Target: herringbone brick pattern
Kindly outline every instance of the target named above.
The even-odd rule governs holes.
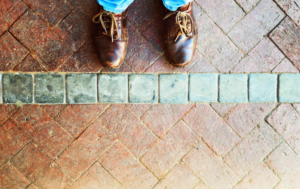
[[[1,105],[0,130],[0,188],[8,189],[15,188],[118,188],[181,188],[186,189],[191,188],[248,188],[270,189],[275,188],[299,188],[300,167],[300,130],[299,123],[300,119],[299,104],[250,104],[200,104],[187,106],[175,105],[88,105],[40,105],[25,105],[21,107],[6,105]]]

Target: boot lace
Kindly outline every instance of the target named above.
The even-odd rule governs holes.
[[[93,18],[93,22],[96,23],[101,23],[101,24],[105,31],[105,34],[103,31],[103,35],[110,36],[112,40],[112,43],[115,39],[116,40],[119,38],[118,27],[116,20],[115,13],[110,12],[106,11],[101,11],[101,12],[94,16]],[[110,32],[109,34],[106,28],[110,28]],[[114,34],[116,30],[117,32],[117,34],[115,36]]]

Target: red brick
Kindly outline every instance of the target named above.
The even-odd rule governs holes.
[[[70,45],[73,51],[77,51],[92,35],[94,30],[94,25],[90,18],[85,14],[77,8],[71,12],[54,30],[60,37]]]
[[[260,0],[236,0],[237,3],[242,7],[245,12],[249,12]]]
[[[110,175],[97,161],[88,171],[81,176],[78,180],[71,188],[74,189],[80,189],[87,188],[91,189],[95,188],[104,189],[110,188],[111,189],[119,189],[124,188],[121,184]]]
[[[199,136],[203,138],[204,142],[208,144],[217,154],[223,156],[227,154],[241,139],[225,122],[216,112],[214,112],[210,106],[202,104],[203,105],[197,105],[197,108],[193,108],[183,119],[195,132]]]
[[[31,143],[27,144],[19,154],[13,158],[12,163],[16,168],[32,182],[38,187],[47,189],[51,189],[56,188],[56,189],[65,188],[70,185],[72,181],[55,163],[44,154],[40,151]]]
[[[162,53],[164,49],[163,37],[164,27],[163,22],[153,21],[142,33],[143,36],[154,46],[156,50]],[[162,15],[163,11],[161,13],[161,18],[165,17]]]
[[[293,104],[293,106],[298,112],[299,114],[300,112],[300,104]]]
[[[300,154],[300,142],[299,144],[300,136],[300,130],[299,126],[300,118],[300,114],[297,112],[295,110],[290,104],[281,104],[273,114],[268,118],[268,122],[273,126],[278,133],[282,135],[282,136],[285,140],[296,152]]]
[[[120,67],[116,68],[104,67],[101,71],[101,73],[122,73],[127,72],[132,73],[135,71],[124,61],[121,65]]]
[[[239,179],[229,167],[223,162],[221,158],[217,156],[217,155],[206,146],[206,144],[201,141],[182,159],[192,171],[193,170],[208,187],[218,189],[228,189],[235,185],[239,180]]]
[[[18,19],[15,23],[10,29],[13,35],[17,37],[34,55],[34,56],[42,61],[44,65],[43,65],[48,71],[52,71],[56,69],[60,65],[68,59],[72,54],[72,52],[68,45],[67,45],[52,32],[49,29],[42,20],[41,18],[40,18],[30,10],[29,10]]]
[[[238,105],[234,110],[234,111],[229,114],[225,119],[225,120],[239,135],[239,136],[243,137],[253,129],[257,124],[261,122],[266,115],[268,115],[275,106],[275,104],[265,103],[248,103],[246,104],[238,104]]]
[[[92,39],[91,39],[84,44],[71,58],[67,60],[65,64],[62,65],[59,69],[60,72],[98,72],[103,68],[100,62],[96,53],[95,47]]]
[[[52,118],[56,117],[66,106],[67,105],[40,105],[41,108],[45,110],[48,115]]]
[[[238,6],[234,0],[216,0],[212,1],[200,0],[196,0],[196,1],[202,8],[220,27],[226,33],[242,18],[245,14],[242,9]]]
[[[94,16],[99,13],[99,6],[98,1],[92,0],[69,0],[70,3],[74,6],[76,6],[83,12],[87,15],[89,16],[90,20],[91,21]]]
[[[142,35],[138,33],[134,27],[130,24],[129,23],[128,28],[129,39],[125,60],[136,72],[143,72],[153,63],[154,63],[159,56],[159,54],[149,42],[144,39]]]
[[[286,185],[282,182],[279,182],[278,185],[275,186],[274,189],[287,189]]]
[[[262,123],[257,127],[256,127],[231,151],[224,157],[224,160],[231,169],[242,179],[249,171],[254,169],[261,160],[266,156],[279,144],[281,140],[279,135],[266,123]]]
[[[126,106],[138,117],[140,117],[144,115],[152,106],[151,104],[127,104]]]
[[[39,149],[47,154],[52,159],[56,158],[67,146],[72,140],[72,137],[65,131],[37,105],[25,105],[20,108],[11,118],[24,133],[32,138],[33,142],[37,144]]]
[[[281,180],[281,181],[286,187],[287,188],[300,188],[300,182],[299,178],[300,176],[300,172],[299,168],[300,166],[300,162],[299,155],[296,154],[287,144],[283,142],[280,146],[275,149],[265,160],[265,162],[274,172]]]
[[[299,1],[289,0],[275,0],[279,5],[288,15],[300,28],[300,12]]]
[[[0,35],[6,30],[25,12],[28,8],[26,4],[21,1],[14,1],[17,2],[11,9],[2,16],[1,13],[1,9],[0,12]]]
[[[68,131],[72,136],[76,137],[94,120],[105,111],[105,109],[110,105],[68,105],[55,119],[58,123]]]
[[[31,183],[26,189],[38,189],[35,185]]]
[[[239,72],[269,72],[275,68],[285,57],[281,52],[268,38],[264,38],[249,54],[250,55],[240,61],[240,63],[236,65],[232,72],[234,73]]]
[[[263,163],[259,163],[255,168],[254,170],[253,170],[244,178],[233,188],[236,189],[241,189],[246,188],[257,189],[268,188],[272,188],[280,181],[278,177],[269,169],[267,165]]]
[[[13,70],[17,72],[19,71],[24,72],[46,72],[47,70],[45,68],[41,67],[40,63],[35,59],[34,59],[32,55],[29,55],[25,58],[24,58],[20,64],[16,66]]]
[[[162,189],[171,188],[182,189],[193,188],[199,181],[199,180],[195,174],[190,170],[182,163],[180,163],[173,168],[167,176],[160,180],[160,182],[153,188],[156,189]]]
[[[56,161],[63,169],[67,171],[72,178],[75,179],[79,178],[81,174],[85,172],[96,160],[108,148],[112,145],[116,138],[107,130],[102,121],[99,119],[93,123],[75,142],[71,144],[69,148],[64,151],[58,158]]]
[[[137,189],[144,188],[152,188],[156,184],[158,180],[132,155],[123,145],[119,143],[115,143],[99,160],[103,166],[112,176],[118,180],[127,188]]]
[[[190,73],[217,73],[219,72],[204,56],[200,55],[201,57],[198,62],[197,62],[191,67],[192,68],[187,71]]]
[[[194,55],[193,59],[190,64],[184,67],[176,67],[172,66],[166,59],[165,56],[161,56],[160,58],[155,61],[155,63],[150,66],[146,71],[147,72],[162,72],[167,73],[182,72],[186,72],[199,60],[200,56],[200,54],[196,51]]]
[[[275,28],[269,36],[274,42],[293,63],[299,70],[300,68],[300,57],[299,53],[300,51],[300,28],[299,28],[293,23],[289,17],[286,17],[280,24],[277,28]]]
[[[7,11],[8,11],[13,8],[16,4],[20,2],[22,0],[2,0],[0,3],[0,17],[1,17],[7,13]]]
[[[9,120],[8,121],[7,120],[1,128],[0,126],[0,167],[6,162],[9,160],[22,149],[22,148],[29,140],[15,125],[14,123]]]
[[[225,103],[227,104],[219,103],[213,103],[215,104],[211,104],[212,108],[222,117],[226,116],[227,115],[232,111],[234,110],[234,108],[238,105],[235,103],[229,104]]]
[[[5,165],[0,169],[0,176],[1,174],[0,181],[0,188],[3,189],[21,189],[26,188],[26,186],[30,184],[30,181],[12,165],[9,163]]]
[[[0,105],[0,126],[1,126],[3,122],[9,118],[14,111],[16,111],[17,107],[16,105]]]
[[[276,73],[299,73],[299,70],[286,58],[271,72]]]
[[[21,62],[24,57],[28,54],[27,50],[9,33],[7,32],[0,36],[0,58],[1,56],[0,63],[0,71],[9,71],[13,69],[17,64]]]
[[[24,0],[32,10],[38,14],[42,19],[50,24],[50,26],[54,26],[61,20],[72,10],[72,6],[67,2],[69,1],[61,0]]]
[[[128,14],[128,18],[140,32],[144,31],[145,28],[153,22],[157,22],[161,21],[161,23],[164,16],[163,13],[163,5],[161,1],[153,0],[144,1],[140,0],[138,0],[133,2],[129,8]]]
[[[199,17],[198,23],[199,27],[198,43],[197,47],[201,53],[203,53],[220,72],[229,72],[238,62],[242,58],[243,54],[231,41],[221,30],[218,26],[213,23],[209,17],[204,13]]]
[[[150,150],[142,157],[141,162],[149,168],[157,177],[162,178],[181,158],[191,149],[192,145],[196,143],[197,137],[187,125],[182,121],[181,121],[173,127],[167,134],[155,147]]]
[[[192,105],[174,105],[162,104],[158,104],[153,106],[152,106],[141,118],[146,125],[157,135],[161,137],[180,119],[194,106]]]
[[[112,105],[100,118],[104,124],[108,129],[108,130],[117,135],[119,139],[136,157],[140,157],[147,152],[148,149],[152,147],[152,146],[157,140],[156,136],[143,124],[141,120],[131,113],[130,110],[123,105]]]

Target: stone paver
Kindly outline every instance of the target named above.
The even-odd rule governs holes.
[[[261,0],[236,0],[236,1],[244,10],[244,11],[248,12]]]
[[[22,188],[26,188],[26,186],[30,184],[30,181],[23,175],[19,171],[19,170],[9,163],[5,165],[0,169],[0,176],[1,174],[0,181],[0,187],[3,189]]]
[[[197,139],[196,135],[192,131],[183,121],[178,122],[156,146],[148,151],[141,159],[141,162],[147,166],[158,178],[162,178],[180,159],[184,155],[191,149],[192,145],[196,143]]]
[[[93,103],[97,102],[97,75],[93,74],[69,74],[71,75],[67,75],[67,102],[71,104],[84,104]]]
[[[299,70],[286,58],[271,72],[276,73],[299,73]]]
[[[115,143],[99,160],[99,161],[108,172],[117,179],[124,184],[125,187],[130,188],[136,189],[145,188],[152,188],[158,181],[156,177],[154,177],[152,173],[147,169],[136,159],[134,157],[123,145],[119,143]]]
[[[271,74],[250,74],[249,77],[249,101],[252,102],[276,102],[277,100],[277,75]]]
[[[194,102],[217,102],[218,100],[218,75],[214,74],[191,74],[189,78],[189,101]]]
[[[237,74],[231,75],[227,74],[229,75],[220,75],[219,78],[219,101],[222,102],[247,102],[248,95],[247,93],[248,89],[247,91],[248,76],[243,74]]]
[[[188,81],[187,75],[160,75],[160,85],[159,83],[160,91],[160,103],[175,104],[179,104],[186,103],[188,98],[187,93],[188,93],[188,89],[187,85]]]
[[[130,75],[129,78],[129,102],[132,103],[157,103],[158,101],[158,80],[157,76],[153,75]]]
[[[32,103],[33,101],[33,90],[32,75],[26,74],[14,75],[16,74],[6,74],[4,75],[3,76],[3,94],[4,102],[7,103],[15,103],[19,101],[23,103]]]
[[[279,76],[279,102],[300,102],[300,89],[299,87],[300,75],[288,74],[283,74]]]
[[[229,103],[231,104],[223,103],[212,103],[211,106],[221,117],[223,117],[227,115],[232,112],[237,105],[236,103]]]
[[[298,188],[300,187],[300,183],[298,179],[300,175],[299,166],[300,166],[300,162],[299,155],[295,154],[295,152],[291,150],[287,144],[283,142],[280,146],[273,151],[265,160],[265,162],[274,172],[276,174],[281,178],[281,182],[287,187],[285,188]]]
[[[300,1],[298,0],[275,0],[279,5],[289,16],[300,28],[300,6],[299,8]]]
[[[102,103],[126,103],[128,100],[128,77],[127,75],[119,74],[117,75],[113,74],[109,75],[99,75],[98,80],[98,94],[99,102]]]
[[[55,74],[51,75],[45,75],[47,74],[43,75],[35,75],[35,102],[38,103],[45,103],[52,104],[61,103],[65,103],[65,83],[64,76]]]
[[[220,158],[213,152],[208,148],[204,142],[200,141],[184,158],[183,160],[200,178],[207,186],[211,188],[222,189],[229,189],[237,183],[239,179],[234,173],[227,165],[223,163],[222,159]],[[211,174],[206,174],[209,172]]]
[[[259,4],[248,13],[229,33],[230,38],[234,41],[241,50],[246,53],[250,51],[255,45],[259,43],[263,36],[268,34],[269,31],[273,28],[284,18],[284,14],[276,4],[271,0],[263,0],[258,3]]]
[[[16,111],[17,107],[16,105],[0,105],[0,113],[1,111],[0,118],[0,126],[1,126],[3,122],[9,118],[10,118],[11,114],[15,111]]]
[[[280,138],[278,134],[267,124],[263,122],[256,127],[231,151],[224,157],[224,160],[231,169],[242,179],[250,170],[252,170],[281,142]]]

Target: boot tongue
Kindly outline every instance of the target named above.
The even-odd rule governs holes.
[[[177,9],[179,11],[184,11],[188,10],[188,9],[190,5],[190,3],[186,4],[182,6]]]

